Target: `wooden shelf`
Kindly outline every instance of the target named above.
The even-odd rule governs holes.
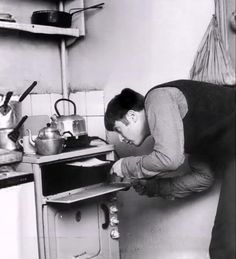
[[[61,28],[57,27],[40,25],[30,24],[26,24],[11,22],[4,22],[0,21],[0,29],[4,29],[22,31],[37,34],[57,35],[66,36],[77,37],[81,36],[78,28]]]

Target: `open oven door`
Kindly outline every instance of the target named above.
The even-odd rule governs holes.
[[[101,196],[107,194],[116,192],[129,189],[130,188],[130,184],[122,183],[101,183],[91,186],[82,188],[68,192],[60,194],[49,196],[46,199],[46,203],[49,204],[72,204],[80,201],[85,200],[92,198]]]
[[[117,191],[126,190],[128,185],[111,185],[103,183],[79,190],[73,192],[69,195],[54,195],[51,197],[47,197],[46,204],[44,207],[44,226],[47,226],[47,231],[48,235],[47,240],[49,241],[47,245],[48,255],[47,259],[71,259],[75,258],[84,259],[92,258],[101,259],[119,259],[119,241],[112,237],[111,233],[118,230],[116,224],[111,224],[112,218],[117,217],[116,212],[111,210],[117,207],[116,206],[115,196]]]

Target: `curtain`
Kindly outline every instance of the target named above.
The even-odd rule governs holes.
[[[215,0],[215,12],[206,31],[198,49],[193,65],[190,72],[190,79],[195,80],[209,82],[217,84],[223,84],[234,85],[236,81],[235,78],[235,74],[228,51],[227,29],[226,26],[226,11],[225,0]]]

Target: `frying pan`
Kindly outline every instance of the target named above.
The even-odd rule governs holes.
[[[42,25],[53,26],[57,27],[70,28],[72,23],[72,16],[77,13],[90,9],[96,8],[102,8],[104,4],[105,3],[101,3],[95,5],[84,8],[74,8],[69,10],[69,12],[50,10],[41,10],[33,12],[31,19],[32,24],[37,24]]]

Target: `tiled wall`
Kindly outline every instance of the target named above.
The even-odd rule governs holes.
[[[105,139],[105,129],[103,119],[104,121],[104,94],[102,90],[96,90],[94,91],[82,91],[70,94],[69,98],[76,104],[76,114],[84,117],[86,121],[87,129],[89,136],[98,136]],[[59,94],[30,94],[22,103],[22,115],[26,115],[30,116],[37,115],[46,115],[50,116],[55,114],[54,103],[59,99],[63,97]],[[58,109],[63,115],[63,110],[62,108],[63,102],[58,102]],[[73,114],[73,106],[69,105],[70,110],[70,114]],[[13,97],[16,99],[19,97]]]

